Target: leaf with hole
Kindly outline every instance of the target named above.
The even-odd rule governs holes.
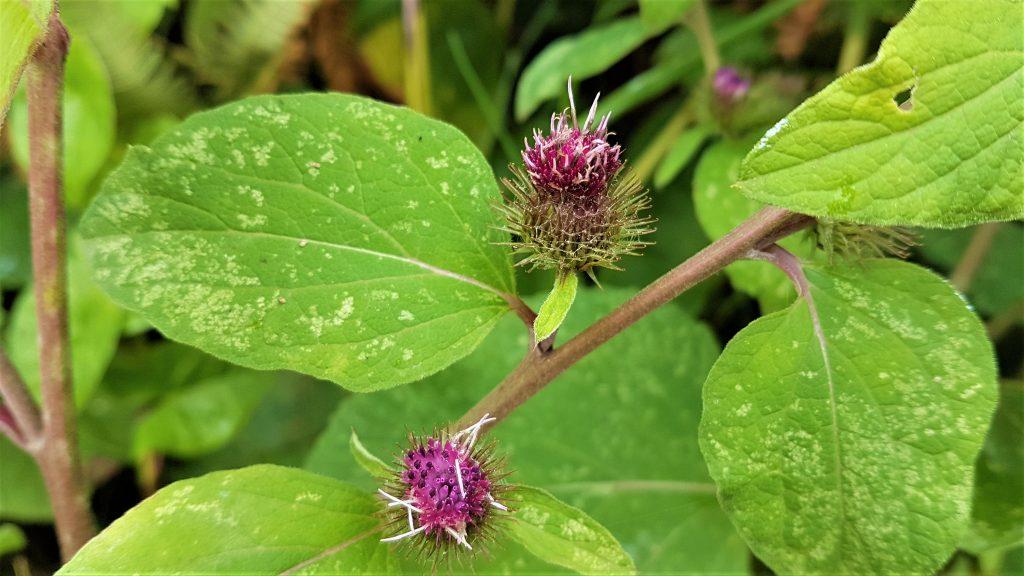
[[[456,129],[407,110],[348,95],[258,96],[194,116],[147,147],[133,148],[86,213],[81,224],[99,283],[122,305],[137,311],[168,336],[236,363],[259,369],[286,368],[332,380],[352,390],[376,390],[419,379],[460,359],[478,344],[508,308],[505,300],[515,289],[510,263],[490,204],[500,198],[492,172],[476,148]]]
[[[256,575],[338,574],[358,571],[379,574],[398,574],[397,561],[387,545],[378,541],[383,527],[377,514],[381,503],[372,495],[340,482],[300,470],[268,465],[260,465],[236,470],[216,473],[170,484],[123,515],[82,548],[57,574],[64,575],[110,573],[182,573],[211,572]]]
[[[992,347],[979,320],[945,281],[927,270],[902,261],[868,260],[856,267],[805,267],[808,293],[786,309],[753,322],[733,338],[715,365],[705,384],[700,443],[723,507],[756,555],[778,573],[823,574],[932,574],[946,562],[959,544],[969,517],[975,462],[995,407],[996,375]]]
[[[887,35],[874,61],[839,78],[769,130],[745,160],[739,184],[744,193],[756,200],[815,216],[876,225],[913,225],[944,228],[960,227],[992,220],[1006,220],[1024,217],[1024,177],[1020,155],[1024,118],[1024,19],[1010,16],[1022,12],[1020,0],[919,0],[911,13]]]

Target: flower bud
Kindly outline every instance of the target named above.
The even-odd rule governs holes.
[[[515,236],[511,244],[516,253],[524,256],[517,264],[544,269],[555,269],[562,273],[584,271],[592,275],[595,267],[619,269],[615,264],[623,256],[637,254],[647,243],[639,240],[640,236],[654,231],[647,226],[653,221],[640,214],[649,207],[649,198],[638,178],[624,170],[621,146],[611,143],[608,128],[609,115],[596,121],[597,99],[593,102],[585,122],[579,125],[569,80],[570,108],[552,116],[549,134],[535,130],[532,145],[527,141],[522,155],[524,167],[511,165],[512,178],[503,181],[507,189],[506,203],[498,207],[506,220],[506,230]]]
[[[718,69],[715,73],[712,81],[712,85],[717,98],[727,103],[734,103],[742,99],[747,93],[751,87],[751,83],[750,79],[742,75],[736,68],[730,66],[726,66]]]

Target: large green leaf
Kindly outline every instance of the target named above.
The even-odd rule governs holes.
[[[46,28],[49,13],[52,8],[52,0],[36,0],[31,2],[15,1],[0,1],[0,128],[2,126],[25,64]]]
[[[120,304],[139,312],[168,336],[248,367],[291,369],[329,379],[355,390],[376,390],[419,379],[454,362],[472,350],[508,308],[502,296],[515,290],[511,268],[490,203],[499,197],[493,175],[477,149],[454,128],[406,110],[351,95],[304,95],[255,97],[195,116],[147,147],[132,148],[121,167],[110,176],[81,223],[100,282]]]
[[[970,302],[986,315],[994,316],[1024,302],[1024,260],[1021,256],[1021,248],[1024,244],[1024,226],[1019,223],[1001,223],[993,238],[990,246],[974,274],[967,292]],[[922,233],[920,251],[928,261],[940,269],[951,273],[963,257],[965,251],[977,232],[975,228],[956,230],[927,230]]]
[[[694,4],[696,0],[639,0],[640,18],[648,26],[654,29],[664,27],[666,23],[673,22],[679,22],[681,19]]]
[[[509,535],[532,554],[553,564],[569,568],[579,574],[634,574],[636,570],[632,560],[622,549],[607,529],[578,509],[563,503],[546,491],[528,486],[518,486],[512,491],[508,501],[513,511],[513,520],[509,525]]]
[[[999,405],[983,449],[978,458],[972,514],[972,527],[961,546],[977,555],[990,551],[1010,548],[1024,544],[1024,445],[1021,441],[1024,436],[1024,381],[1006,381],[1001,384]]]
[[[945,281],[924,269],[901,261],[869,260],[854,268],[806,268],[809,294],[783,311],[761,318],[740,332],[727,346],[705,383],[701,445],[723,506],[754,552],[777,572],[807,574],[931,574],[949,558],[959,542],[969,519],[974,463],[994,409],[996,374],[992,348],[979,321]]]
[[[182,390],[170,393],[148,414],[140,421],[135,435],[133,452],[137,460],[153,453],[165,454],[183,458],[190,458],[210,453],[224,446],[246,425],[264,395],[273,383],[273,373],[254,373],[248,370],[237,369],[225,375],[201,380]]]
[[[578,507],[610,530],[643,571],[743,572],[747,562],[747,550],[720,509],[695,441],[700,403],[700,386],[719,349],[710,331],[677,307],[667,306],[657,310],[577,364],[493,429],[499,453],[508,457],[514,473],[510,480],[544,488],[572,506]],[[307,468],[371,487],[370,477],[353,461],[346,446],[353,427],[369,450],[387,460],[398,443],[403,442],[407,430],[426,431],[459,417],[518,364],[528,344],[528,336],[516,319],[508,316],[474,355],[421,383],[377,394],[354,396],[343,402],[308,459]],[[571,313],[560,329],[558,339],[563,342],[632,295],[632,289],[580,290]]]
[[[710,238],[717,240],[762,208],[763,204],[746,197],[732,187],[738,176],[741,163],[751,141],[720,140],[708,148],[701,157],[694,173],[692,190],[697,219],[704,230]],[[744,260],[736,262],[726,267],[725,272],[733,286],[738,290],[758,299],[764,311],[768,312],[777,310],[789,304],[796,295],[791,283],[783,272],[768,263]],[[792,237],[781,242],[786,248],[802,254],[809,254],[814,247],[801,237]]]
[[[21,522],[47,522],[53,519],[48,496],[38,468],[32,458],[9,441],[6,436],[0,434],[0,498],[0,519]]]
[[[115,354],[120,336],[124,314],[100,289],[91,279],[89,269],[79,252],[76,242],[72,242],[69,253],[68,294],[69,335],[71,348],[72,380],[76,405],[81,406],[88,400],[100,382],[109,363]],[[36,302],[33,286],[26,286],[17,299],[6,332],[6,340],[10,359],[33,394],[38,398],[40,382],[38,343],[38,329],[36,321]]]
[[[114,144],[116,128],[116,114],[111,84],[103,64],[86,35],[75,34],[71,43],[66,64],[63,107],[64,187],[68,206],[74,209],[84,208],[88,197],[89,185],[104,167]],[[10,111],[11,154],[26,174],[29,166],[28,105],[24,90],[19,92]]]
[[[590,28],[579,34],[562,38],[550,44],[527,65],[517,86],[515,101],[515,117],[521,121],[526,120],[541,104],[562,94],[566,88],[566,80],[570,75],[578,82],[602,72],[637,48],[649,38],[662,32],[671,22],[664,22],[661,26],[649,27],[638,17],[621,18],[614,22]]]
[[[397,564],[386,544],[380,543],[379,500],[351,486],[300,470],[267,465],[260,465],[233,471],[219,472],[167,486],[125,514],[87,544],[57,573],[62,575],[112,573],[153,574],[184,573],[227,573],[253,575],[303,574],[396,573]]]
[[[838,79],[769,130],[745,160],[740,187],[751,198],[812,215],[878,225],[908,224],[947,228],[1024,217],[1024,175],[1021,168],[1022,126],[1024,119],[1024,23],[1021,0],[919,0],[915,7],[884,41],[875,61]]]

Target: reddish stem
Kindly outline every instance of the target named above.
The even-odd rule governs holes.
[[[33,453],[42,474],[51,502],[62,557],[66,561],[96,533],[88,499],[88,493],[79,461],[71,384],[67,314],[67,292],[65,234],[66,227],[62,185],[62,98],[65,63],[69,42],[67,31],[55,10],[51,15],[46,35],[29,62],[26,73],[29,119],[29,201],[33,271],[38,332],[42,413],[42,447]]]

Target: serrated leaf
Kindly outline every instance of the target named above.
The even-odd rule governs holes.
[[[576,295],[578,283],[578,278],[575,273],[559,274],[552,289],[541,306],[533,326],[536,340],[541,341],[547,338],[558,329],[564,320],[571,307]]]
[[[759,319],[740,332],[727,346],[705,383],[700,443],[723,506],[756,555],[778,573],[823,574],[933,574],[956,549],[968,520],[973,480],[973,465],[994,409],[996,373],[992,348],[979,321],[945,281],[920,267],[900,261],[866,260],[858,266],[843,268],[805,267],[809,293],[785,310]]]
[[[754,199],[811,215],[875,225],[909,224],[947,229],[993,220],[1005,220],[1024,217],[1024,176],[1020,159],[1024,118],[1024,19],[1008,15],[1022,12],[1020,0],[918,0],[916,6],[883,42],[875,61],[838,79],[769,130],[745,160],[740,188]]]
[[[518,83],[515,100],[515,115],[517,120],[524,121],[543,103],[562,94],[566,88],[566,79],[571,75],[576,82],[584,80],[602,72],[637,48],[647,40],[663,31],[670,23],[654,28],[647,27],[638,17],[626,17],[610,23],[592,27],[578,34],[561,38],[550,44],[526,66]]]
[[[387,464],[368,450],[359,439],[355,429],[353,427],[349,439],[349,448],[352,455],[355,460],[363,469],[374,477],[380,479],[388,478],[394,474]]]
[[[52,0],[36,0],[31,2],[13,1],[0,1],[0,54],[0,127],[2,127],[23,70],[27,60],[46,28],[50,11],[53,4]]]
[[[992,425],[977,463],[971,527],[960,547],[978,555],[994,551],[1009,549],[1024,544],[1024,443],[1020,442],[1024,435],[1024,381],[1006,381],[1000,384],[999,404]]]
[[[682,18],[693,5],[696,0],[639,0],[639,8],[641,20],[649,27],[653,29],[657,29],[673,22],[679,22]]]
[[[579,574],[636,574],[636,569],[632,560],[606,528],[580,510],[562,502],[545,490],[519,485],[509,492],[508,504],[513,510],[513,520],[510,524],[509,536],[532,554],[552,564],[568,568]]]
[[[695,169],[692,188],[697,221],[711,239],[717,240],[762,208],[763,204],[746,197],[731,186],[738,176],[742,160],[752,140],[730,140],[724,139],[713,144],[703,153]],[[783,272],[765,262],[742,260],[729,265],[725,270],[731,284],[738,290],[758,299],[764,312],[771,312],[787,306],[796,295],[791,283]],[[798,236],[781,241],[783,246],[799,254],[810,254],[813,247]]]
[[[397,564],[386,544],[378,542],[382,527],[377,513],[381,505],[373,496],[351,486],[300,470],[268,465],[260,465],[232,471],[213,473],[199,478],[181,481],[167,486],[122,516],[82,548],[57,574],[137,573],[216,572],[256,575],[366,573],[397,573]]]
[[[114,144],[116,129],[116,112],[110,81],[105,68],[89,39],[84,35],[74,34],[68,53],[63,91],[63,137],[64,159],[63,181],[67,205],[74,210],[83,208],[88,200],[89,186],[105,166]],[[11,152],[24,174],[29,172],[28,106],[25,90],[20,90],[13,102],[10,113]]]
[[[515,290],[511,268],[490,203],[500,197],[490,167],[471,143],[454,128],[407,110],[347,94],[255,97],[196,115],[148,147],[133,148],[86,213],[81,224],[101,285],[122,305],[137,311],[168,336],[245,366],[262,369],[286,368],[333,380],[352,390],[376,390],[419,379],[458,360],[473,349],[508,308],[503,298]]]
[[[80,253],[77,241],[72,241],[68,256],[68,318],[70,346],[74,352],[71,357],[72,379],[76,406],[81,407],[93,394],[116,351],[121,331],[124,313],[100,289],[90,277],[91,272]],[[39,399],[40,373],[34,287],[29,285],[23,289],[15,303],[6,332],[7,349],[11,361],[34,396]]]
[[[192,458],[210,453],[226,445],[246,423],[273,382],[274,374],[235,369],[226,374],[201,380],[184,389],[167,394],[139,423],[134,437],[133,452],[137,462],[151,454],[164,454],[181,458]]]
[[[739,573],[747,568],[746,548],[719,507],[695,441],[700,402],[700,386],[719,350],[711,331],[677,307],[665,305],[575,365],[492,430],[499,455],[508,456],[513,474],[509,481],[541,487],[605,525],[631,555],[641,571],[678,571],[681,565],[693,572]],[[518,365],[530,341],[517,318],[507,317],[474,355],[419,384],[370,395],[356,395],[343,402],[307,460],[307,468],[371,488],[375,486],[345,451],[349,432],[355,426],[364,444],[378,455],[390,455],[409,429],[421,433],[457,419]],[[603,290],[580,290],[572,312],[558,332],[563,343],[632,295],[636,290],[607,287]],[[497,560],[514,567],[519,565],[513,551],[501,556],[496,550]],[[395,414],[403,415],[396,425]]]

